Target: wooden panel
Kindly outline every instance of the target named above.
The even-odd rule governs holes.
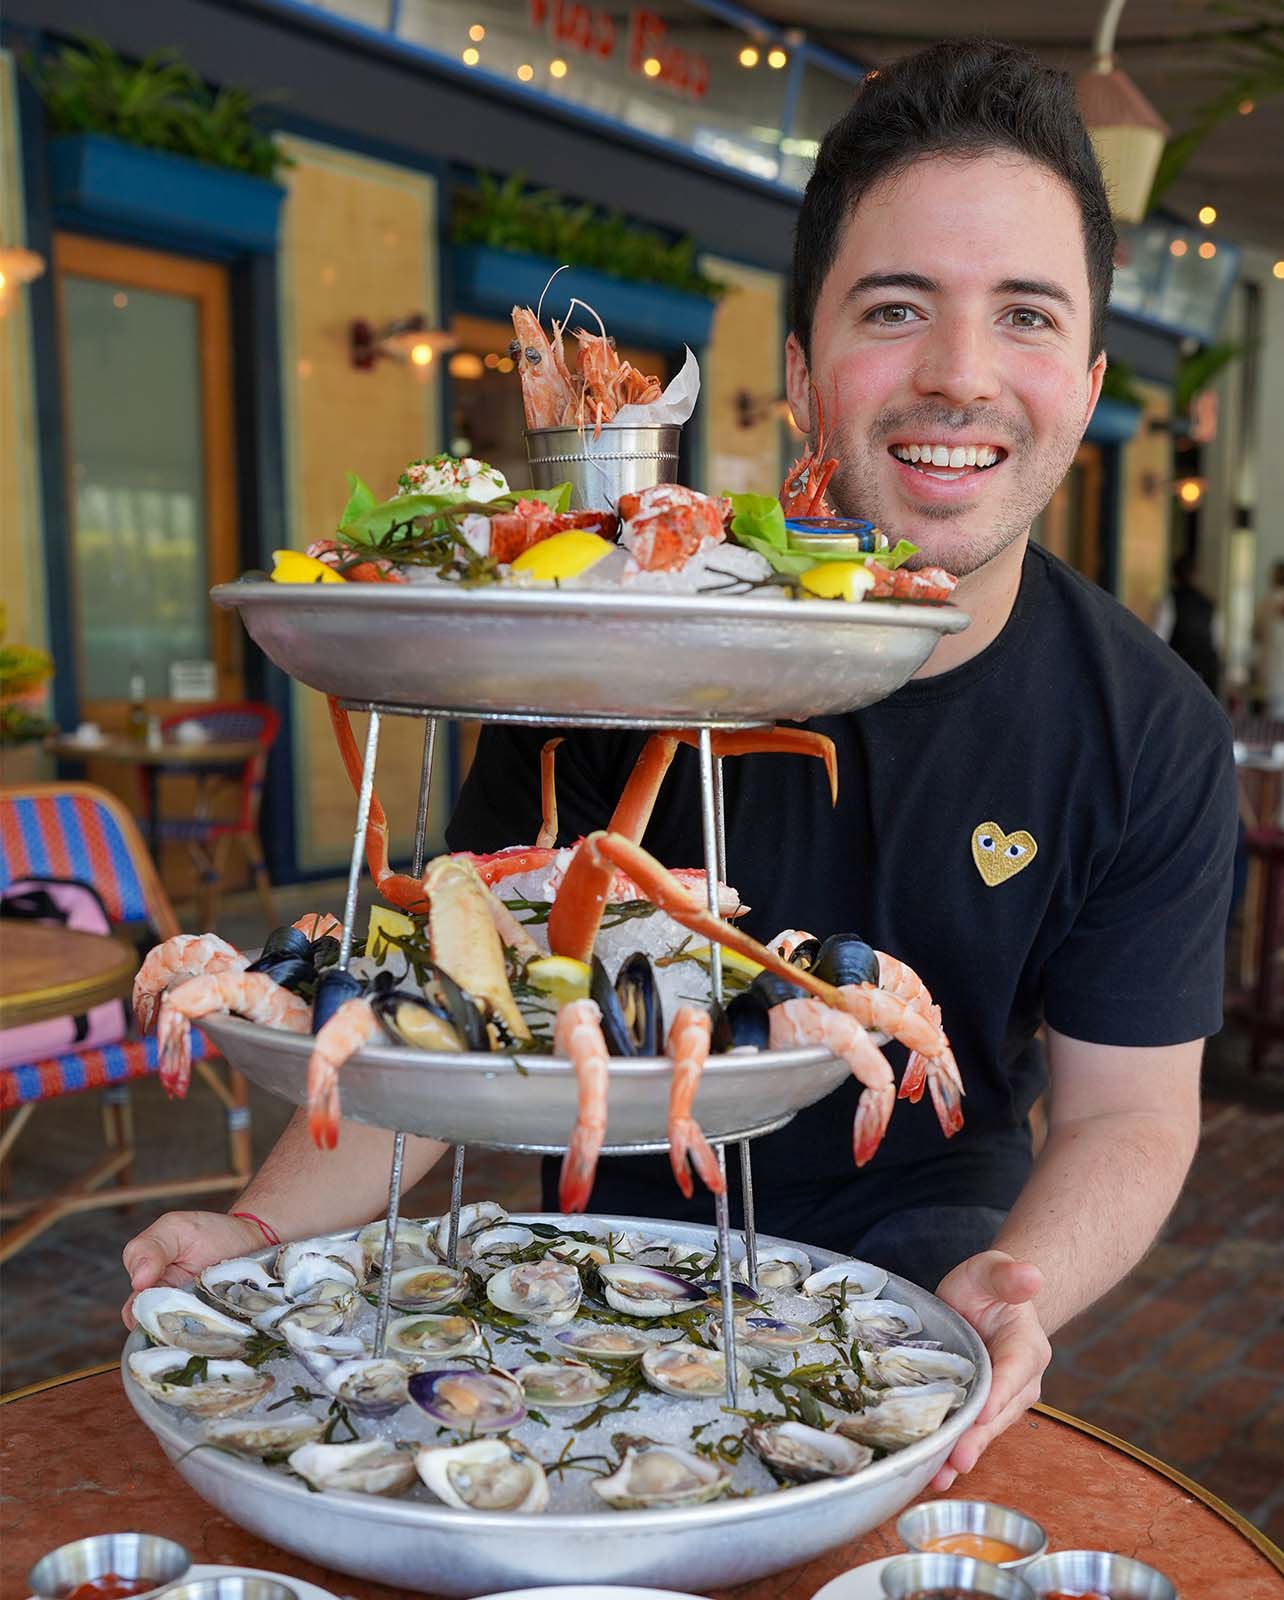
[[[1166,429],[1151,431],[1154,420],[1166,425],[1172,416],[1171,391],[1157,384],[1140,383],[1145,406],[1137,433],[1124,448],[1124,460],[1118,598],[1149,625],[1170,585],[1170,531],[1172,516],[1173,437]]]
[[[284,138],[281,142],[297,163],[284,175],[288,189],[281,256],[282,339],[290,524],[280,542],[296,549],[331,533],[347,496],[345,471],[357,471],[379,495],[390,493],[407,462],[441,449],[437,368],[428,367],[426,380],[412,367],[383,360],[371,371],[355,370],[348,357],[348,326],[359,317],[377,326],[417,311],[438,322],[436,184],[430,176],[305,140]],[[334,748],[324,699],[296,686],[294,767],[297,857],[306,869],[347,864],[356,802]],[[422,723],[387,717],[381,742],[377,784],[390,818],[395,851],[409,854],[422,745]],[[448,801],[443,762],[429,832],[439,835]],[[357,718],[358,739],[364,739],[364,719]]]
[[[704,255],[699,265],[707,275],[732,286],[717,306],[711,339],[703,355],[700,409],[704,424],[705,469],[702,487],[709,491],[776,493],[782,479],[782,451],[802,442],[790,431],[789,442],[782,445],[785,427],[773,402],[784,397],[783,350],[785,331],[782,309],[782,279],[777,275]],[[750,396],[750,426],[742,426],[740,395]]]

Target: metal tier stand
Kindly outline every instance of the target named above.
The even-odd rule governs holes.
[[[418,711],[370,703],[350,703],[347,708],[367,712],[369,716],[345,904],[338,966],[345,971],[351,958],[356,907],[383,714],[424,715],[425,727],[412,866],[415,878],[423,873],[426,830],[439,720],[459,712]],[[722,762],[713,752],[711,727],[698,728],[703,850],[710,912],[718,916],[718,887],[727,874]],[[715,1197],[727,1405],[737,1405],[735,1316],[730,1218],[727,1193],[725,1141],[714,1140],[723,1181],[722,1192]],[[375,1338],[375,1356],[384,1355],[390,1308],[390,1286],[404,1164],[405,1132],[395,1131],[391,1164]],[[744,1212],[743,1244],[749,1288],[757,1292],[757,1253],[753,1201],[750,1140],[738,1140]],[[448,1241],[448,1265],[457,1266],[465,1148],[455,1145]],[[486,719],[556,727],[571,725],[602,726],[602,720],[527,715]],[[721,948],[714,942],[710,947],[713,1003],[723,1004]],[[612,718],[610,725],[653,731],[647,724]]]

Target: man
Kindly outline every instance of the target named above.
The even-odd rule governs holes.
[[[878,1156],[857,1174],[850,1133],[857,1088],[851,1083],[754,1148],[760,1227],[865,1256],[932,1286],[983,1333],[995,1365],[990,1401],[936,1480],[942,1489],[1037,1397],[1053,1330],[1112,1286],[1145,1251],[1176,1197],[1196,1143],[1201,1040],[1220,1025],[1222,938],[1236,807],[1228,730],[1216,704],[1147,628],[1029,541],[1029,528],[1066,472],[1099,393],[1114,241],[1104,189],[1067,78],[1002,45],[950,41],[873,76],[823,143],[798,219],[787,371],[790,406],[815,431],[814,394],[823,402],[836,505],[919,545],[919,561],[956,571],[971,628],[942,642],[914,681],[877,707],[814,724],[836,741],[842,790],[835,809],[816,763],[770,755],[726,763],[728,867],[760,937],[794,925],[821,935],[851,929],[918,969],[938,1001],[968,1088],[966,1128],[947,1145],[927,1104],[900,1104]],[[387,1138],[346,1125],[337,1156],[318,1157],[296,1120],[241,1203],[287,1237],[366,1219],[382,1207]],[[484,850],[533,839],[538,822],[538,736],[488,728],[449,833],[451,847]],[[640,742],[632,736],[571,734],[559,752],[558,800],[566,839],[604,823]],[[253,1225],[177,1213],[134,1241],[124,1254],[135,1288],[255,1243]],[[645,1215],[708,1215],[708,1196],[683,1204],[663,1157],[601,1163],[592,1208]],[[696,763],[681,750],[667,779],[644,842],[670,866],[701,861]],[[1051,1086],[1048,1140],[1033,1162],[1027,1116],[1046,1082],[1035,1035],[1046,1022]],[[427,1146],[406,1163],[411,1182],[433,1156]]]

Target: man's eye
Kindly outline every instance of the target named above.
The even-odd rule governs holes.
[[[1006,314],[1013,326],[1025,329],[1037,329],[1051,326],[1049,318],[1043,313],[1032,308],[1016,308]]]
[[[867,319],[876,325],[892,326],[903,325],[912,320],[916,320],[918,315],[911,307],[904,305],[884,305],[876,308],[869,313]]]

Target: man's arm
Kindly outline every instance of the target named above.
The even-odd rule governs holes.
[[[1196,1149],[1200,1120],[1199,1077],[1203,1040],[1159,1047],[1123,1047],[1083,1042],[1048,1029],[1048,1049],[1051,1087],[1048,1136],[1030,1177],[993,1247],[1039,1266],[1044,1282],[1034,1302],[1044,1329],[1050,1334],[1113,1287],[1146,1253],[1176,1200]]]
[[[1162,1047],[1125,1047],[1088,1043],[1048,1030],[1051,1094],[1048,1137],[1028,1180],[991,1249],[964,1261],[944,1279],[936,1292],[977,1328],[987,1344],[993,1367],[991,1391],[976,1424],[961,1437],[932,1486],[947,1491],[959,1473],[969,1472],[987,1446],[1039,1399],[1041,1379],[1052,1355],[1048,1335],[1117,1284],[1146,1252],[1178,1196],[1198,1140],[1200,1040]]]
[[[286,1241],[352,1228],[384,1214],[394,1133],[350,1121],[342,1122],[339,1146],[333,1151],[320,1152],[311,1141],[305,1111],[297,1111],[254,1178],[229,1211],[251,1213]],[[127,1327],[133,1327],[132,1295],[159,1283],[182,1285],[214,1262],[261,1248],[266,1240],[254,1223],[223,1213],[196,1211],[166,1211],[125,1246],[123,1259],[132,1291],[121,1313]],[[402,1192],[413,1186],[449,1147],[439,1142],[414,1136],[407,1138],[402,1176]]]

